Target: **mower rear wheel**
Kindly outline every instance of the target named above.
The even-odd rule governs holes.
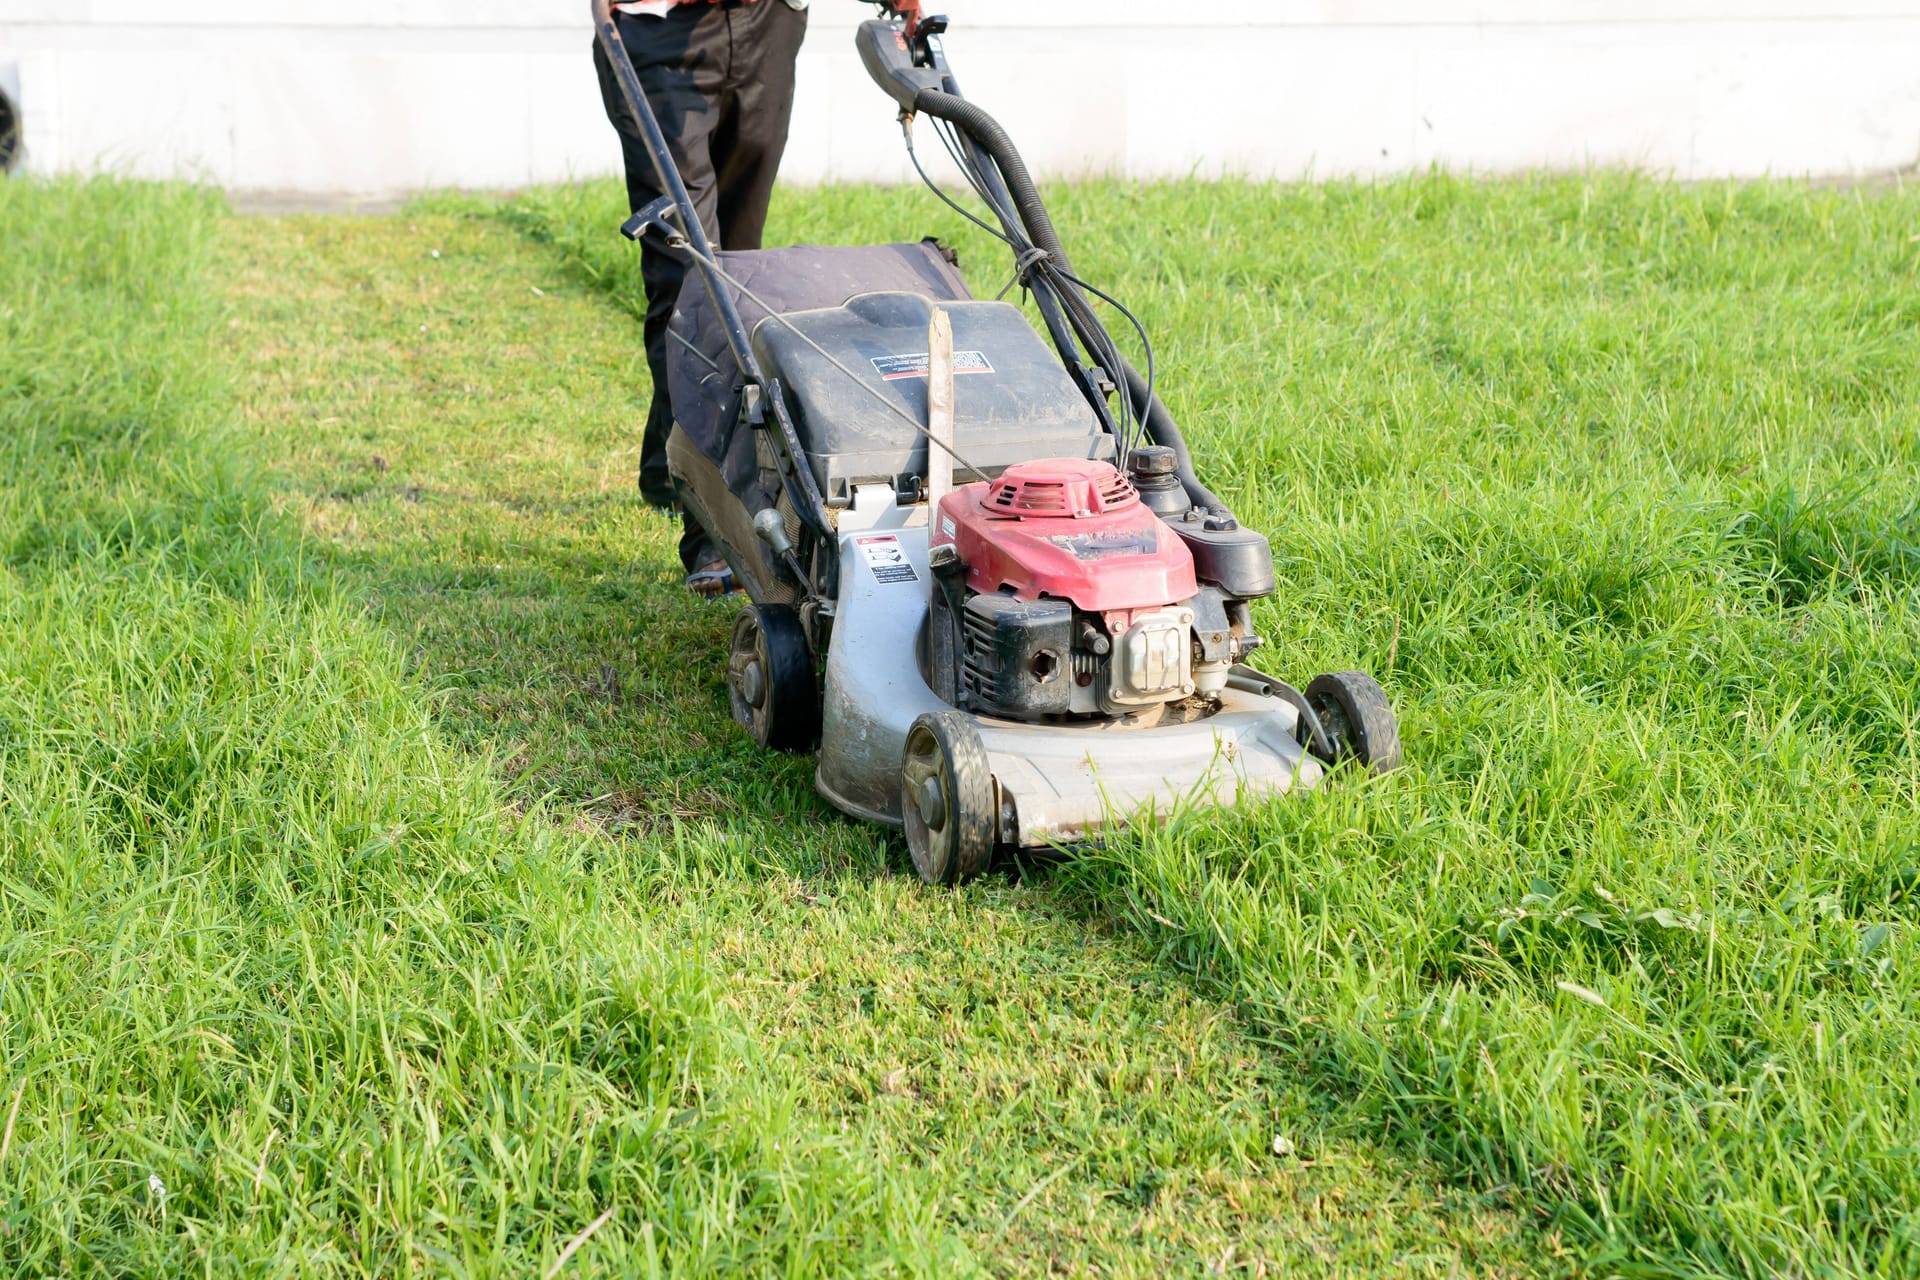
[[[994,851],[998,805],[988,757],[970,717],[955,711],[936,711],[920,715],[907,734],[901,769],[901,800],[904,831],[916,871],[928,884],[949,885],[970,881],[988,868]]]
[[[1306,698],[1335,747],[1334,757],[1324,762],[1332,765],[1351,757],[1371,772],[1382,775],[1400,766],[1401,750],[1396,717],[1383,689],[1373,677],[1360,671],[1326,673],[1315,678],[1305,689]]]
[[[814,665],[804,629],[795,611],[787,605],[749,605],[742,609],[736,619],[729,652],[727,682],[732,715],[761,746],[788,752],[803,752],[814,746],[820,731],[820,705]]]

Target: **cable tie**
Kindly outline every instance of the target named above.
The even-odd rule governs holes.
[[[1017,258],[1015,269],[1015,279],[1023,289],[1028,288],[1033,269],[1051,258],[1051,254],[1043,248],[1035,246],[1028,249]]]

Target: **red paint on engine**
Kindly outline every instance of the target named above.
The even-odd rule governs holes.
[[[1009,589],[1019,599],[1065,598],[1084,611],[1100,613],[1154,608],[1186,600],[1197,592],[1193,561],[1186,544],[1142,503],[1131,483],[1110,463],[1084,460],[1050,459],[1013,464],[996,480],[959,486],[944,497],[930,534],[930,547],[952,544],[967,568],[969,588],[979,593]]]

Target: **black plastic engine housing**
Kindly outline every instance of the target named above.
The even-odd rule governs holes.
[[[1221,522],[1193,511],[1188,518],[1168,522],[1170,526],[1182,539],[1193,556],[1196,577],[1201,583],[1217,586],[1226,597],[1243,600],[1259,598],[1272,594],[1277,585],[1269,541],[1263,534],[1233,522],[1228,528],[1207,527]]]
[[[969,597],[961,614],[960,677],[968,711],[984,714],[997,714],[1016,719],[1069,713],[1073,680],[1072,657],[1074,611],[1070,602],[1061,600],[1022,601],[996,592]]]

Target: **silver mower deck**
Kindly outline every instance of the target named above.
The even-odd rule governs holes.
[[[973,716],[999,794],[997,844],[1030,848],[1079,843],[1141,817],[1165,816],[1186,804],[1219,805],[1317,784],[1324,769],[1299,743],[1298,712],[1282,699],[1251,691],[1243,679],[1222,693],[1222,710],[1200,722],[1131,728],[1109,723],[1044,725]],[[929,687],[916,656],[929,608],[926,506],[896,507],[890,487],[861,487],[839,522],[841,541],[840,591],[827,661],[816,786],[832,804],[853,816],[901,827],[901,763],[908,732],[922,713],[952,710]]]

